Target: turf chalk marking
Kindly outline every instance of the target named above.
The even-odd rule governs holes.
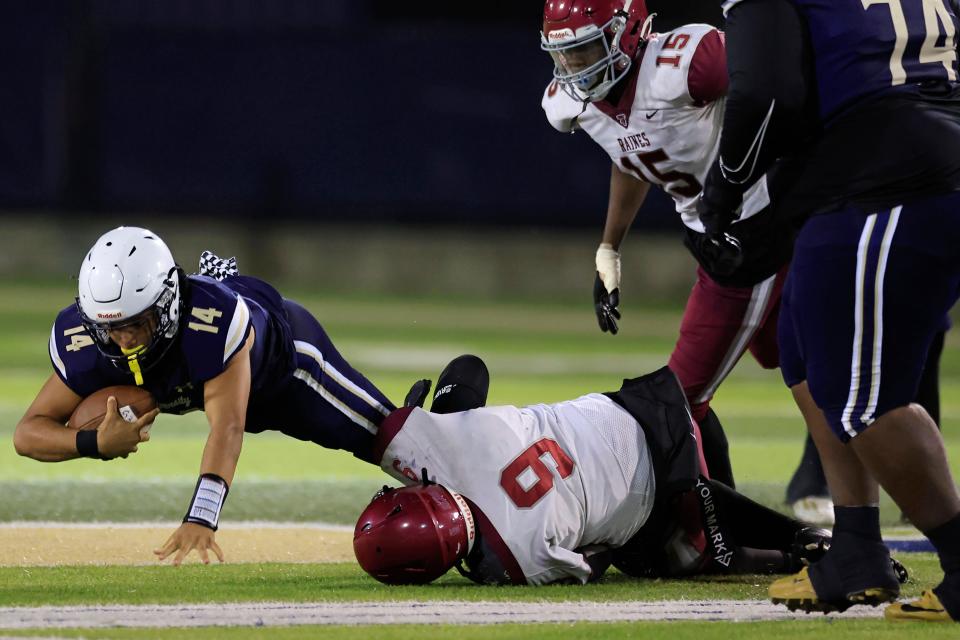
[[[0,607],[0,629],[23,629],[132,627],[143,628],[224,626],[362,625],[381,624],[463,624],[542,623],[699,620],[704,621],[754,621],[803,619],[806,614],[792,613],[783,607],[759,600],[718,600],[720,601],[604,602],[466,602],[454,601],[410,602],[265,603],[189,605],[128,605],[37,607]],[[842,618],[879,618],[883,609],[855,607],[842,614]],[[822,613],[808,618],[819,619]]]

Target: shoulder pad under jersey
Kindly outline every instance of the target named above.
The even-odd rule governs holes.
[[[59,312],[51,330],[48,346],[49,357],[56,373],[70,389],[81,396],[86,396],[99,389],[119,382],[109,379],[108,372],[112,366],[102,358],[93,337],[89,335],[81,323],[79,313],[74,304]]]
[[[584,104],[574,99],[562,90],[557,81],[553,80],[546,88],[544,92],[541,105],[550,124],[560,132],[567,133],[578,130],[577,118],[584,112]]]
[[[677,106],[681,103],[702,102],[702,96],[698,96],[695,87],[703,83],[698,76],[706,75],[713,76],[714,66],[726,78],[726,61],[719,32],[714,27],[704,24],[687,24],[669,32],[652,34],[648,42],[641,61],[641,80],[638,84],[638,94],[646,93],[638,103],[646,108],[668,108]],[[705,65],[704,54],[715,58],[716,65]],[[705,46],[703,51],[699,51],[702,42]]]
[[[195,381],[206,381],[222,373],[232,357],[243,345],[250,331],[251,321],[249,308],[243,297],[221,283],[206,276],[191,275],[189,299],[184,309],[180,324],[184,356],[187,362],[191,378]]]

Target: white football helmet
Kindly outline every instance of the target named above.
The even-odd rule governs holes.
[[[119,227],[108,232],[99,238],[84,258],[79,275],[77,303],[82,322],[102,353],[120,368],[144,372],[157,362],[173,342],[177,334],[182,302],[180,288],[182,273],[166,244],[153,232],[139,227]],[[110,331],[128,323],[140,320],[146,313],[154,313],[155,328],[150,344],[131,353],[123,353],[110,338]]]

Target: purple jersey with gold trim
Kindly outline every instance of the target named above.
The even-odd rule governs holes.
[[[245,428],[252,433],[272,429],[331,448],[342,448],[366,460],[379,423],[395,407],[374,385],[345,361],[316,319],[297,303],[283,298],[271,285],[254,277],[234,275],[220,281],[206,276],[190,275],[184,288],[183,313],[175,342],[155,365],[144,372],[142,386],[154,395],[162,412],[180,414],[203,408],[204,384],[222,373],[253,331],[256,337],[250,353],[251,389]],[[109,385],[135,385],[134,374],[119,368],[104,357],[82,325],[75,304],[59,313],[50,335],[49,352],[56,373],[72,391],[83,397]]]
[[[180,414],[203,408],[203,384],[224,371],[235,354],[243,345],[253,328],[257,335],[251,355],[252,387],[253,393],[268,384],[271,378],[283,374],[293,366],[292,348],[267,356],[268,349],[282,331],[262,303],[269,305],[268,298],[276,296],[275,305],[280,303],[280,295],[265,283],[248,277],[236,277],[222,283],[207,276],[189,275],[179,335],[170,349],[156,365],[143,373],[143,386],[153,394],[163,412]],[[102,356],[89,335],[83,329],[76,305],[72,305],[59,313],[50,337],[50,356],[55,370],[64,383],[80,396],[86,396],[105,386],[135,383],[133,374],[117,367]]]
[[[957,82],[957,19],[950,1],[944,0],[792,0],[807,21],[814,54],[822,117],[828,119],[849,105],[868,96],[890,91],[910,91],[925,83],[943,81]]]

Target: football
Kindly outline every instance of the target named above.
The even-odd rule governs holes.
[[[104,388],[97,391],[83,399],[73,412],[68,423],[69,427],[80,430],[96,429],[105,417],[108,396],[114,396],[117,400],[119,414],[128,422],[132,422],[156,407],[156,402],[151,393],[143,388],[127,385],[119,385]]]

